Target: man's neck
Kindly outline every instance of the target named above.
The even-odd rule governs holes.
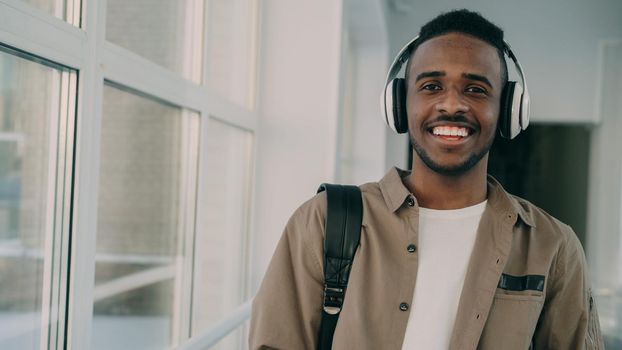
[[[487,156],[479,160],[481,161],[468,171],[462,174],[454,176],[448,176],[437,173],[429,168],[419,159],[413,159],[413,168],[411,174],[403,180],[404,184],[417,199],[419,206],[425,208],[445,210],[463,208],[478,204],[485,200],[487,196]]]

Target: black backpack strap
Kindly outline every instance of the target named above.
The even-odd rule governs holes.
[[[327,207],[325,223],[324,258],[324,272],[325,276],[323,310],[318,341],[318,350],[327,350],[331,349],[334,332],[343,303],[351,267],[356,250],[359,244],[363,210],[361,192],[357,186],[350,186],[327,184],[322,184],[317,192],[327,191]]]

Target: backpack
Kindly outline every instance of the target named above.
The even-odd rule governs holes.
[[[316,193],[326,191],[327,197],[327,208],[325,222],[324,257],[324,275],[325,279],[324,288],[323,308],[318,341],[318,350],[331,350],[333,336],[343,303],[354,256],[359,244],[363,209],[361,191],[357,186],[337,185],[323,183]]]

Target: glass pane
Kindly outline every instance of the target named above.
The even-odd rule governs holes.
[[[79,25],[80,13],[80,0],[21,0],[37,8],[77,26]]]
[[[173,294],[173,284],[172,280],[155,283],[149,286],[122,293],[95,303],[95,316],[93,322],[93,349],[168,349],[171,342],[171,313]],[[110,265],[98,264],[99,270],[114,271],[127,271],[131,269],[121,264]],[[148,268],[144,266],[138,266],[143,269]]]
[[[187,78],[199,83],[201,74],[200,68],[201,58],[202,38],[203,0],[107,0],[106,27],[106,39],[111,42],[127,49],[153,62],[169,69]]]
[[[197,231],[196,244],[200,249],[195,258],[195,286],[193,302],[193,334],[199,334],[227,314],[244,301],[245,291],[246,244],[248,231],[249,199],[252,165],[252,134],[211,118],[208,123],[207,144],[207,153],[206,195],[198,212],[199,227]],[[240,340],[240,336],[224,339],[216,349],[236,349]]]
[[[249,109],[253,109],[254,81],[254,76],[256,60],[256,42],[257,0],[210,0],[208,7],[207,35],[208,61],[206,84],[217,92],[234,102]]]
[[[180,287],[183,271],[183,213],[184,175],[188,159],[183,136],[191,119],[197,119],[197,114],[107,85],[104,88],[97,236],[97,247],[94,296],[93,349],[166,349],[175,344],[178,328]]]
[[[49,316],[52,271],[50,262],[53,255],[51,241],[54,236],[54,191],[58,125],[59,120],[68,116],[60,113],[59,105],[62,97],[67,102],[67,90],[60,84],[67,71],[41,64],[11,54],[0,46],[0,349],[39,349],[40,345],[47,346],[46,334]]]

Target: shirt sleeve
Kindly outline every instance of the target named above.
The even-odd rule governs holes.
[[[320,322],[323,293],[323,241],[324,213],[326,202],[325,193],[321,193],[300,207],[289,220],[276,249],[260,287],[253,301],[249,337],[249,349],[305,349],[314,350],[316,346]]]
[[[568,228],[565,242],[560,247],[551,272],[545,303],[534,335],[533,342],[535,349],[575,349],[598,350],[604,349],[596,307],[591,291],[587,274],[587,265],[581,244],[572,230]]]

